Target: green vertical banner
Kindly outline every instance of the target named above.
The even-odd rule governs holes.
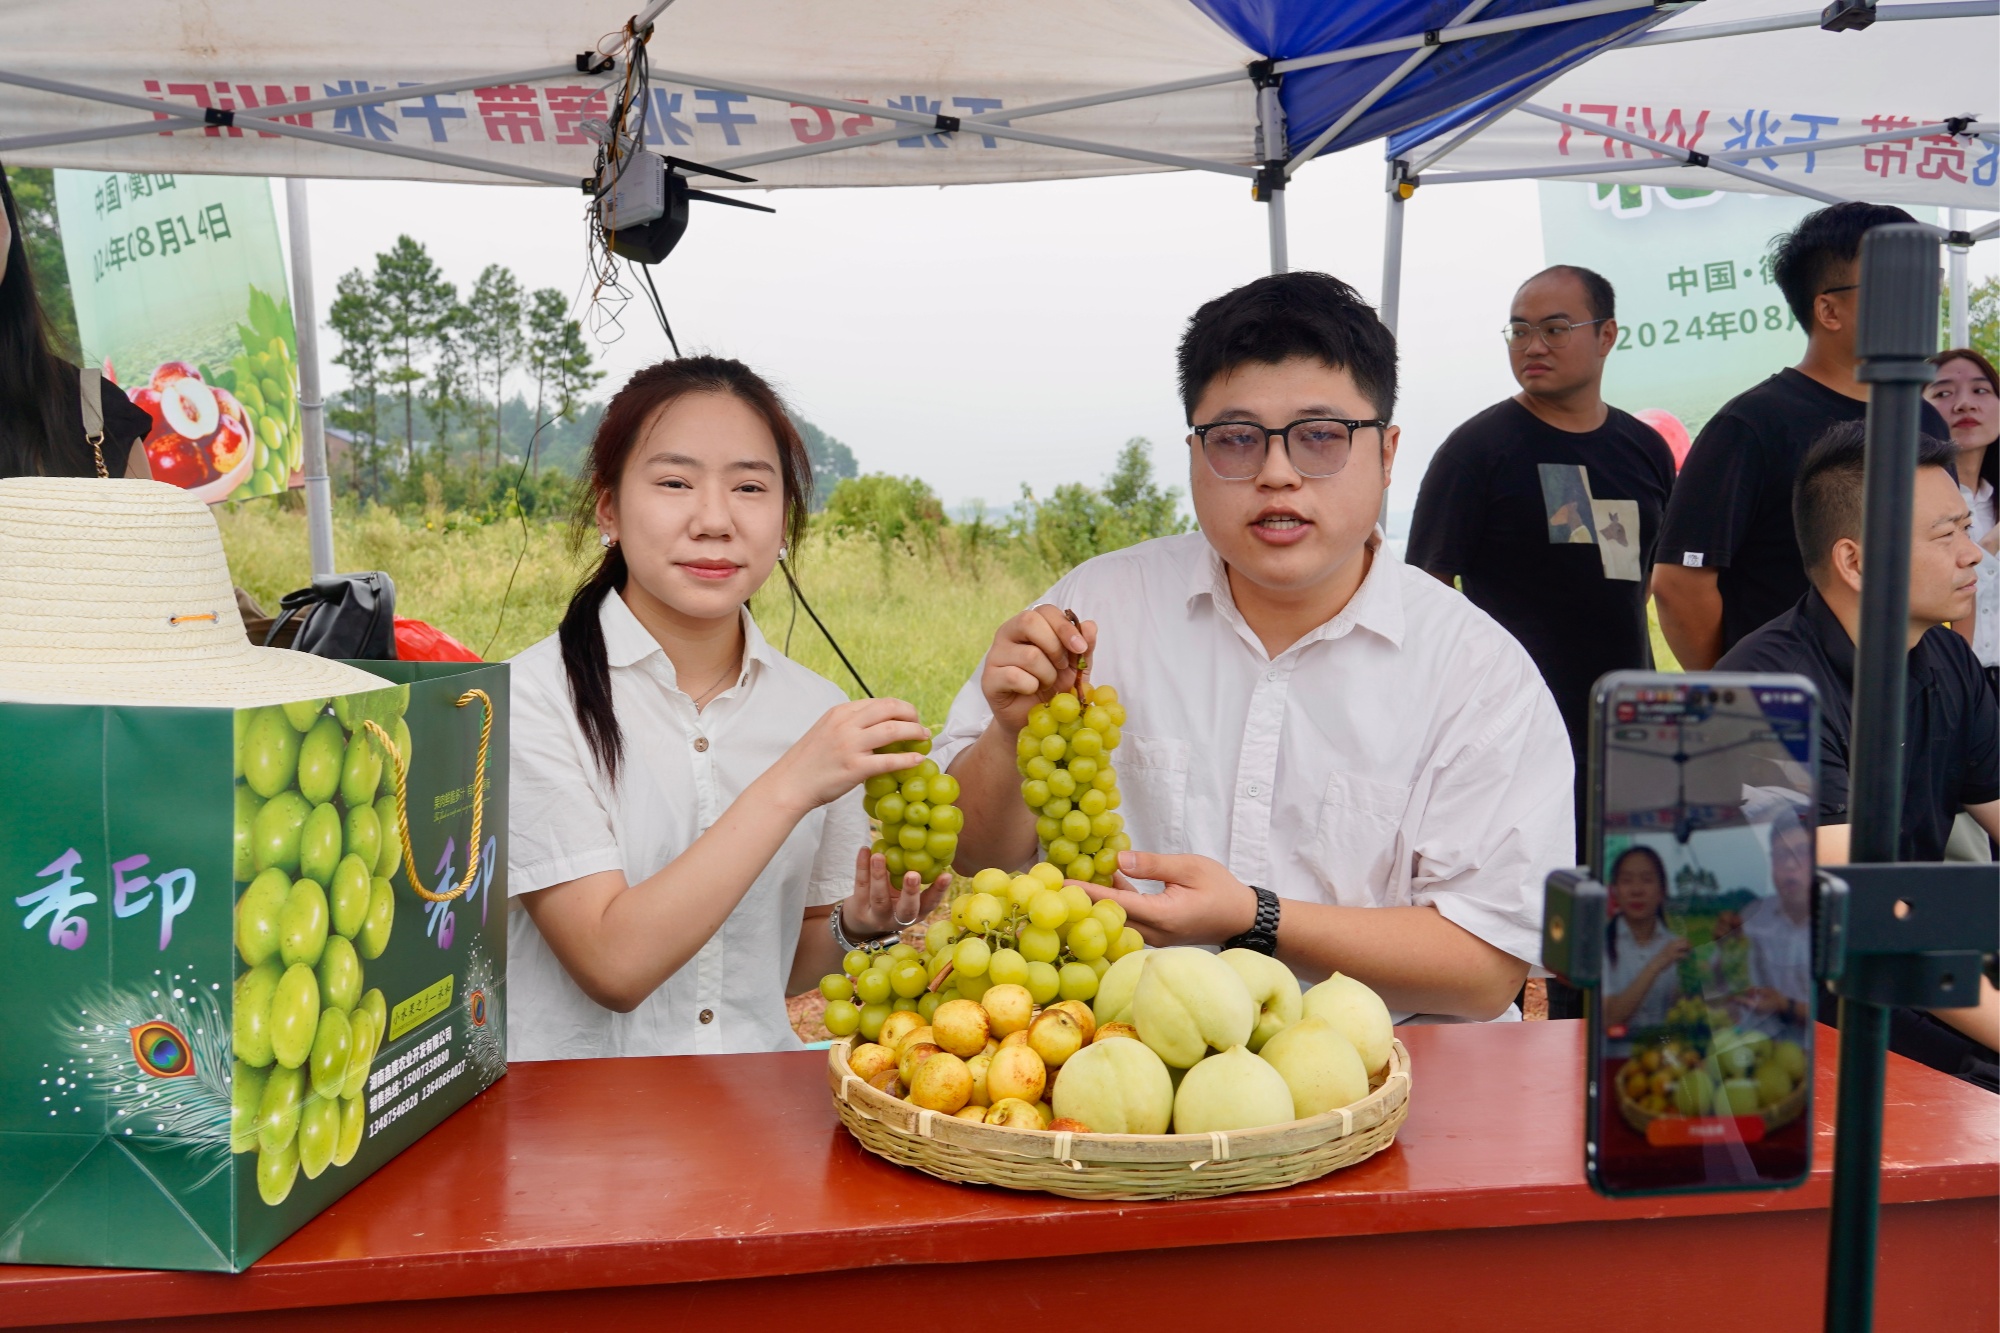
[[[262,178],[57,170],[55,191],[81,345],[86,361],[99,364],[154,420],[145,445],[152,474],[209,501],[274,494],[286,489],[304,458],[298,408],[295,332],[269,182]]]
[[[1618,343],[1607,364],[1603,389],[1608,401],[1649,421],[1682,459],[1693,435],[1727,400],[1803,356],[1805,337],[1771,275],[1770,242],[1821,205],[1796,197],[1645,186],[1543,182],[1539,189],[1546,264],[1572,264],[1596,270],[1612,283],[1617,295]]]

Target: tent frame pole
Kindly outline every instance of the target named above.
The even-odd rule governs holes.
[[[292,279],[292,304],[298,354],[299,404],[304,440],[302,468],[312,574],[315,579],[337,572],[332,519],[332,501],[324,427],[324,412],[317,341],[317,309],[313,282],[307,180],[296,178],[286,180],[286,197]]]
[[[1406,203],[1414,192],[1415,184],[1404,177],[1405,163],[1398,160],[1390,163],[1386,193],[1386,207],[1379,318],[1392,335],[1398,334]]]
[[[1238,81],[1246,77],[1243,70],[1233,70],[1225,74],[1201,76],[1110,93],[1086,95],[960,118],[960,133],[984,132],[987,125],[1006,125],[1017,119],[1195,90]],[[803,145],[718,160],[713,164],[727,170],[738,170],[774,162],[788,161],[910,137],[906,128],[867,133],[822,144]],[[862,108],[854,113],[874,115],[880,109],[864,104],[843,102],[825,104],[827,110]],[[803,101],[800,105],[821,105]]]
[[[1285,189],[1288,177],[1287,165],[1288,145],[1285,114],[1281,96],[1282,75],[1257,75],[1257,155],[1264,160],[1264,168],[1256,177],[1251,197],[1266,206],[1270,273],[1284,274],[1289,268]]]
[[[1804,13],[1733,21],[1644,34],[1625,44],[1631,47],[1652,46],[1821,26],[1823,16],[1820,10]],[[1936,3],[1916,3],[1875,6],[1875,21],[1902,21],[1992,16],[2000,13],[2000,4],[1993,0],[1940,0]]]
[[[1599,163],[1579,163],[1558,167],[1539,167],[1481,172],[1455,172],[1427,177],[1425,183],[1438,184],[1523,179],[1548,179],[1653,170],[1671,170],[1691,164],[1684,157],[1653,160],[1610,160]],[[1882,132],[1806,143],[1737,150],[1707,155],[1712,166],[1715,162],[1744,164],[1765,157],[1791,156],[1928,136],[1940,127],[1935,123]],[[1968,127],[1974,135],[1985,128],[1983,124]],[[1782,183],[1773,180],[1773,187],[1783,189]]]
[[[1681,0],[1669,0],[1665,5],[1656,5],[1655,0],[1586,0],[1576,3],[1500,18],[1468,23],[1459,27],[1438,29],[1429,34],[1418,34],[1310,56],[1276,61],[1272,68],[1280,74],[1415,50],[1443,42],[1469,40],[1623,12],[1663,10],[1662,19],[1688,6]]]
[[[1653,151],[1685,163],[1693,162],[1697,153],[1587,119],[1525,102],[1518,109],[1523,112]],[[1756,183],[1760,189],[1773,188],[1831,204],[1847,202],[1839,196],[1796,183],[1778,180],[1774,177],[1762,175],[1732,163],[1713,159],[1704,154],[1700,165]]]
[[[1285,168],[1288,177],[1313,158],[1385,96],[1442,48],[1443,32],[1463,27],[1472,22],[1492,0],[1472,0],[1438,32],[1439,44],[1422,46],[1414,51],[1393,71],[1353,104],[1307,145]]]
[[[1969,347],[1968,272],[1968,249],[1960,245],[1949,245],[1946,250],[1947,260],[1947,288],[1949,296],[1949,322],[1947,348]],[[1966,209],[1953,207],[1947,211],[1947,229],[1954,233],[1965,231],[1967,222]]]
[[[245,128],[348,150],[369,152],[577,189],[585,182],[583,177],[493,162],[483,159],[361,139],[342,134],[294,125],[275,117],[236,113],[235,120]],[[173,104],[22,74],[16,71],[0,70],[0,83],[97,101],[155,111],[171,120],[206,125],[199,108],[191,110]],[[292,104],[292,109],[280,114],[301,114],[297,108],[306,104]],[[402,99],[367,97],[368,103]],[[412,90],[395,90],[405,94]]]
[[[529,83],[558,78],[577,78],[575,65],[544,67],[472,78],[459,78],[427,84],[386,89],[255,108],[238,108],[232,112],[233,119],[267,132],[265,121],[462,91],[502,83]],[[204,109],[165,100],[96,92],[79,86],[21,77],[0,78],[2,82],[153,111],[152,120],[0,141],[0,152],[153,133],[171,133],[186,126],[171,124],[162,129],[162,119],[206,127]],[[607,56],[608,63],[598,74],[616,72],[616,60]]]
[[[1147,162],[1164,166],[1254,178],[1259,168],[1022,130],[1003,121],[1021,115],[1021,111],[996,113],[1000,119],[959,118],[957,131],[939,125],[939,115],[885,107],[737,81],[693,75],[683,71],[655,69],[651,76],[658,81],[743,94],[775,101],[890,120],[917,127],[927,134],[957,133],[973,127],[980,134],[1080,152]]]

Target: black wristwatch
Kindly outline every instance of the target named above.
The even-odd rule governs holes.
[[[1257,908],[1251,928],[1223,942],[1223,948],[1244,948],[1267,955],[1275,955],[1280,914],[1280,900],[1273,892],[1253,885],[1249,886],[1257,898]]]

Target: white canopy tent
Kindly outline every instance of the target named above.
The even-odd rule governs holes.
[[[1703,186],[1999,209],[2000,61],[1964,58],[1967,50],[2000,53],[2000,0],[1882,4],[1867,32],[1826,32],[1792,0],[1449,0],[1441,7],[1400,0],[953,0],[891,12],[858,0],[659,0],[635,14],[607,0],[560,6],[505,0],[470,6],[355,0],[334,8],[245,0],[226,7],[190,0],[0,0],[0,161],[103,170],[287,176],[315,572],[334,568],[302,178],[356,176],[444,181],[511,180],[578,189],[592,173],[594,124],[623,102],[644,110],[643,141],[656,151],[755,176],[756,188],[979,183],[1164,170],[1203,170],[1243,178],[1267,209],[1272,269],[1286,268],[1285,181],[1318,155],[1387,137],[1391,156],[1382,314],[1396,326],[1404,203],[1419,185],[1549,176],[1698,183]],[[703,188],[739,188],[689,169]]]

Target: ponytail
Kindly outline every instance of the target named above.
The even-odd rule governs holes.
[[[614,711],[610,669],[601,620],[603,600],[624,588],[628,572],[622,550],[613,544],[573,595],[560,623],[558,635],[575,714],[593,754],[609,780],[615,783],[622,758],[622,732]]]

